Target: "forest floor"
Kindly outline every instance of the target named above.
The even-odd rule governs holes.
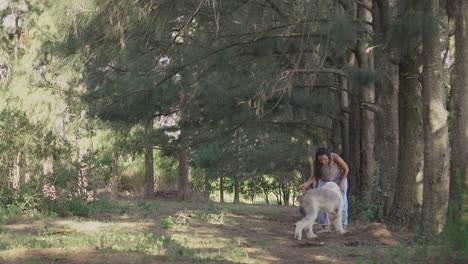
[[[391,230],[384,225],[377,223],[363,224],[351,222],[347,233],[343,235],[332,233],[321,233],[317,239],[307,239],[304,234],[302,242],[294,239],[294,223],[302,218],[297,207],[265,205],[227,204],[208,202],[183,202],[152,200],[107,200],[91,215],[85,218],[73,217],[21,218],[11,219],[0,227],[0,263],[10,264],[17,263],[113,263],[308,263],[458,263],[464,262],[451,259],[449,251],[441,246],[422,246],[416,242],[414,233],[402,230]]]

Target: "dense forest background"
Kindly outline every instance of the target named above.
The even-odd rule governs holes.
[[[0,160],[1,204],[19,207],[25,212],[70,210],[70,199],[86,202],[105,190],[117,196],[126,193],[151,198],[173,192],[181,199],[216,198],[223,202],[227,194],[232,194],[234,203],[262,198],[267,203],[290,204],[299,191],[297,187],[310,176],[310,161],[318,147],[324,146],[341,155],[350,167],[349,178],[351,215],[403,226],[417,225],[427,234],[439,234],[447,221],[462,221],[468,178],[468,115],[468,2],[461,0],[446,1],[384,0],[314,0],[99,0],[0,0]]]

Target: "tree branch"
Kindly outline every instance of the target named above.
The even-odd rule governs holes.
[[[375,104],[367,103],[362,103],[361,106],[362,109],[370,111],[376,113],[380,111],[381,110],[379,106]]]
[[[324,73],[330,73],[335,74],[346,77],[347,75],[347,73],[339,69],[331,68],[318,68],[314,69],[297,69],[289,70],[286,72],[299,73],[307,74]]]

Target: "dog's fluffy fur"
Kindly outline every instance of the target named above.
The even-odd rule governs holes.
[[[328,182],[320,188],[311,189],[296,198],[300,203],[300,211],[304,216],[304,218],[296,223],[295,236],[298,240],[301,240],[303,229],[308,228],[306,235],[309,238],[316,238],[317,236],[313,231],[313,225],[318,215],[319,210],[322,210],[328,213],[329,220],[334,227],[340,234],[344,233],[342,226],[343,197],[338,185],[333,182]]]

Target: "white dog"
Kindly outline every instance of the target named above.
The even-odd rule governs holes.
[[[304,228],[308,229],[306,234],[308,238],[316,238],[317,236],[313,231],[313,225],[318,215],[319,210],[322,210],[328,213],[329,219],[335,228],[340,234],[344,233],[341,222],[342,220],[343,197],[339,187],[335,182],[328,182],[320,188],[311,189],[296,198],[300,203],[300,210],[304,217],[304,218],[296,223],[295,236],[300,241],[302,237],[302,232]]]

